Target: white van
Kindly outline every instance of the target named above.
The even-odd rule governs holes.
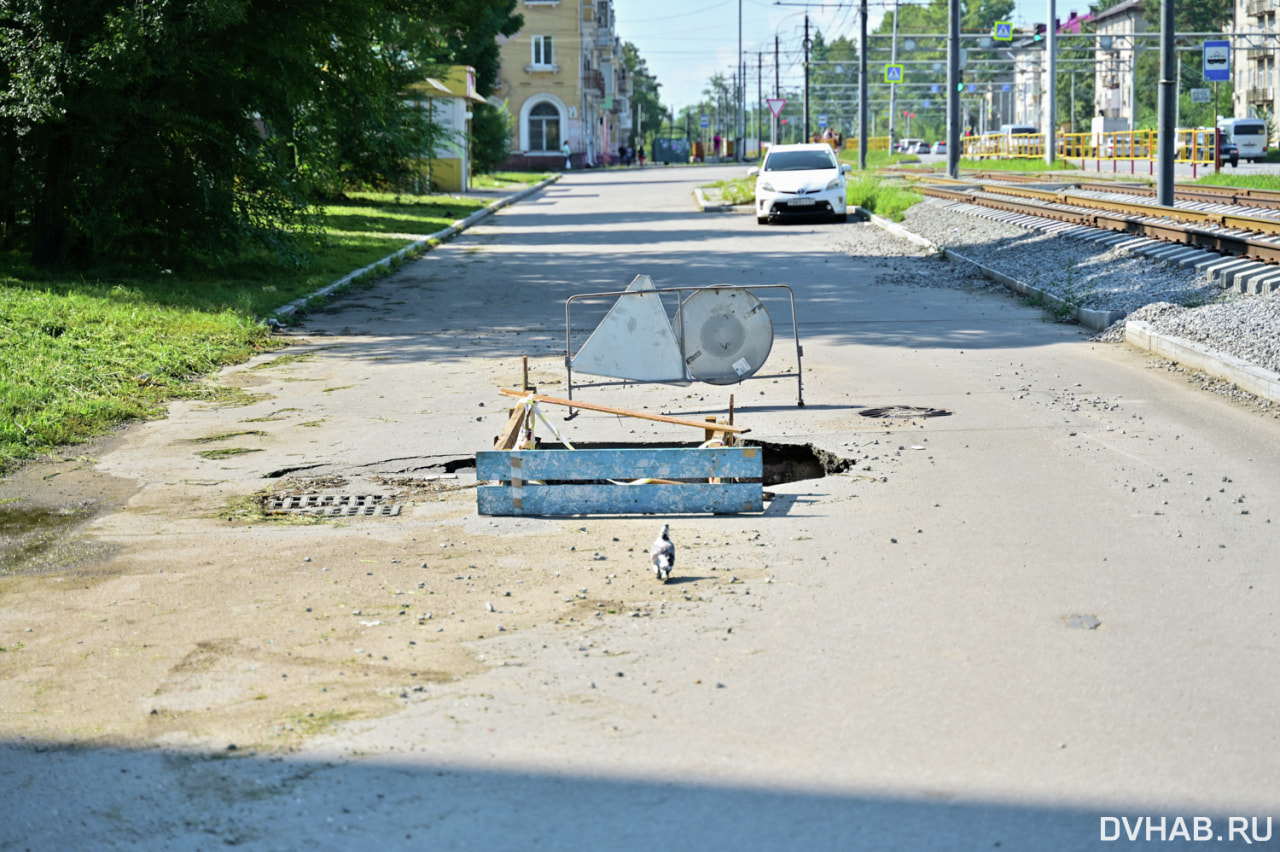
[[[1000,132],[1005,138],[1005,152],[1007,156],[1038,156],[1042,154],[1043,150],[1038,128],[1032,125],[1024,124],[1010,124],[1002,127]]]
[[[1254,162],[1267,156],[1268,136],[1265,122],[1258,118],[1219,118],[1218,129],[1237,145],[1239,158]]]

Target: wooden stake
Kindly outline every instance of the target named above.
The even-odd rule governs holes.
[[[696,428],[706,430],[706,423],[702,422],[601,405],[575,400],[570,400],[534,394],[531,398],[538,402],[635,418]],[[752,430],[725,424],[717,424],[717,430],[737,434],[745,434]],[[522,398],[529,395],[518,389],[499,388],[499,393],[505,396]]]

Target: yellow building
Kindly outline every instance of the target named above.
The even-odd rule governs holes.
[[[443,129],[444,137],[417,169],[429,182],[431,191],[460,192],[469,188],[471,174],[469,146],[471,106],[474,102],[484,103],[485,99],[477,95],[474,69],[469,66],[449,66],[448,75],[441,79],[431,78],[410,87],[410,96],[421,108],[431,108],[434,123]]]
[[[506,167],[518,169],[562,169],[566,165],[561,146],[568,142],[572,169],[615,162],[618,148],[631,128],[630,81],[623,61],[621,42],[615,33],[613,0],[521,0],[520,9],[525,21],[523,29],[512,37],[499,37],[501,64],[493,98],[505,100],[513,121],[510,159]]]

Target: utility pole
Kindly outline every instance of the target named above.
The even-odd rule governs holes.
[[[1045,164],[1050,165],[1054,162],[1056,155],[1057,126],[1056,77],[1057,68],[1056,59],[1057,33],[1056,10],[1056,0],[1048,0],[1048,18],[1046,43],[1048,75],[1048,94],[1047,117],[1045,132],[1046,145],[1044,154]]]
[[[780,98],[780,68],[779,37],[775,34],[775,81],[774,98]]]
[[[859,115],[858,127],[859,133],[859,169],[865,171],[867,167],[868,141],[868,65],[867,50],[868,4],[867,0],[860,0],[859,45]]]
[[[809,17],[806,11],[805,17],[804,38],[803,44],[804,54],[804,111],[803,142],[808,143],[810,136],[809,70],[809,51],[812,45],[809,35]]]
[[[896,111],[896,84],[889,83],[889,143],[891,152],[895,133]],[[898,0],[894,1],[894,14],[891,41],[891,64],[896,64],[897,58],[897,39],[899,8]]]
[[[960,130],[960,94],[958,90],[960,83],[959,53],[960,27],[960,0],[948,0],[948,10],[947,117],[947,175],[953,179],[958,179],[961,137]]]
[[[1175,109],[1177,104],[1174,19],[1175,21],[1175,0],[1161,0],[1161,70],[1158,93],[1158,131],[1157,204],[1173,207],[1174,199],[1174,165],[1176,141]]]
[[[757,130],[758,148],[760,148],[760,142],[763,138],[764,132],[762,123],[763,121],[763,83],[762,78],[763,70],[762,66],[763,52],[757,52],[758,64],[758,69],[757,78],[758,84],[757,107],[757,119],[756,126]]]
[[[735,161],[739,163],[743,162],[743,152],[745,132],[745,99],[746,84],[742,50],[742,0],[738,0],[738,58],[739,88],[737,92],[737,120],[735,128],[737,139],[735,146]]]

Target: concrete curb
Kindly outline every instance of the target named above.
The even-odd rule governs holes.
[[[308,295],[295,300],[275,310],[272,315],[276,317],[290,316],[304,309],[312,300],[325,297],[349,285],[355,280],[368,273],[380,270],[389,271],[395,261],[420,252],[433,243],[447,240],[466,230],[504,207],[515,203],[559,180],[562,175],[556,174],[534,185],[492,202],[485,207],[441,230],[428,235],[373,263],[352,272]]]
[[[754,213],[754,205],[739,205],[709,204],[701,188],[694,188],[694,194],[695,202],[702,212]]]
[[[1194,369],[1216,378],[1230,382],[1242,390],[1263,399],[1280,403],[1280,374],[1247,363],[1233,356],[1216,351],[1197,343],[1156,332],[1148,322],[1134,320],[1125,323],[1125,342],[1129,345]],[[987,279],[1003,284],[1022,294],[1037,298],[1058,308],[1066,305],[1061,299],[975,262],[956,252],[943,249],[897,224],[857,208],[881,229],[913,243],[975,267]],[[1077,308],[1074,314],[1080,324],[1098,332],[1125,318],[1125,312]]]
[[[1255,366],[1233,356],[1213,350],[1199,343],[1161,334],[1155,331],[1148,322],[1133,320],[1125,324],[1125,341],[1130,345],[1220,379],[1230,382],[1242,390],[1264,399],[1280,403],[1280,374]]]
[[[942,248],[898,225],[862,209],[856,208],[868,217],[878,227],[915,244],[936,252],[949,259],[954,259],[974,267],[983,277],[1007,287],[1022,295],[1041,301],[1057,312],[1068,311],[1069,304],[1059,297],[1006,275],[976,262],[952,250]],[[1122,311],[1103,311],[1077,307],[1070,310],[1071,316],[1082,325],[1094,331],[1102,331],[1124,318],[1127,314]]]

